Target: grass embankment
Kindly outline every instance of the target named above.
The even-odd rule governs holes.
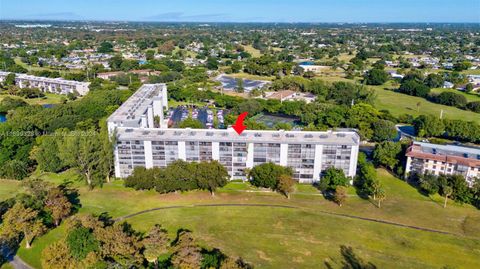
[[[456,119],[468,121],[474,121],[480,124],[480,114],[470,111],[464,110],[450,106],[442,105],[430,102],[424,98],[412,96],[396,92],[386,89],[382,86],[369,86],[374,89],[377,95],[375,105],[378,109],[383,110],[381,109],[389,110],[395,117],[404,114],[409,114],[415,116],[423,114],[429,114],[437,116],[440,116],[441,110],[443,110],[443,118],[450,119]],[[417,103],[421,103],[419,107],[417,107]],[[468,98],[476,98],[472,96]]]
[[[120,180],[89,192],[84,186],[80,187],[81,213],[96,213],[109,212],[112,217],[119,217],[152,208],[183,205],[187,207],[160,210],[135,216],[126,220],[139,230],[146,231],[155,223],[161,223],[173,234],[179,228],[189,228],[204,244],[220,248],[230,255],[241,256],[261,268],[316,268],[326,262],[336,265],[341,264],[340,245],[352,246],[359,256],[381,268],[438,268],[448,265],[458,268],[478,268],[480,251],[480,211],[468,205],[460,205],[450,202],[446,210],[442,206],[442,198],[438,196],[428,197],[422,195],[406,183],[393,177],[384,170],[378,170],[380,179],[385,186],[388,198],[379,209],[370,201],[351,195],[344,206],[340,207],[322,197],[313,187],[306,185],[297,185],[297,193],[289,200],[276,193],[262,192],[244,183],[232,182],[212,196],[205,192],[160,195],[152,191],[136,191],[124,188]],[[63,236],[63,229],[56,229],[36,240],[30,250],[20,248],[19,255],[37,269],[40,265],[38,257],[45,246]],[[342,214],[380,220],[448,232],[455,235],[423,231],[332,214]],[[53,176],[48,174],[41,176],[58,183],[73,177],[71,173]],[[241,206],[243,204],[259,204],[288,205],[296,208],[256,207]],[[239,206],[200,207],[204,204],[235,204]],[[348,193],[355,193],[352,187]]]

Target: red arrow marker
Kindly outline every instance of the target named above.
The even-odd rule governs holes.
[[[243,123],[246,116],[247,116],[248,112],[243,112],[243,113],[239,115],[234,125],[232,125],[232,128],[240,135],[246,128],[246,127]]]

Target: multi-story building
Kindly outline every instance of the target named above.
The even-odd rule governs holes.
[[[89,92],[89,87],[88,87],[90,83],[86,82],[82,82],[67,80],[60,78],[48,78],[29,75],[25,74],[21,74],[17,73],[15,76],[15,83],[18,87],[23,88],[29,87],[30,88],[37,88],[43,92],[46,92],[58,94],[62,94],[75,93],[81,95],[85,95]],[[0,82],[3,82],[9,73],[9,72],[0,71]]]
[[[429,173],[437,175],[444,174],[446,175],[457,174],[464,176],[468,184],[472,186],[474,177],[480,177],[480,148],[476,148],[451,145],[442,145],[419,142],[414,142],[408,149],[406,153],[407,159],[405,173],[405,177],[414,172],[422,174]]]
[[[226,129],[184,129],[168,128],[163,117],[164,108],[168,107],[167,90],[164,84],[145,84],[115,112],[109,117],[108,124],[110,133],[115,135],[115,173],[116,177],[124,178],[130,175],[135,167],[140,166],[149,168],[154,167],[164,167],[176,160],[197,161],[217,160],[224,165],[232,179],[246,179],[245,170],[259,164],[269,162],[292,167],[294,171],[294,177],[301,182],[313,182],[319,180],[323,171],[332,166],[343,170],[346,175],[353,178],[356,172],[357,160],[360,139],[356,131],[330,131],[322,132],[246,130],[239,136],[232,128]]]

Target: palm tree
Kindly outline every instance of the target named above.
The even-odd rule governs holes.
[[[450,197],[450,196],[453,192],[453,191],[452,187],[448,186],[445,186],[443,189],[443,194],[445,198],[444,202],[444,206],[442,207],[446,208],[447,204],[448,197]]]

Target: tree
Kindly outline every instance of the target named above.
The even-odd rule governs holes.
[[[61,269],[72,269],[76,267],[73,266],[74,262],[72,257],[70,254],[69,248],[63,240],[60,240],[49,245],[43,250],[41,256],[41,260],[42,268]]]
[[[154,262],[156,268],[158,268],[158,257],[168,253],[170,241],[167,231],[160,226],[162,225],[155,224],[152,228],[148,233],[146,237],[142,241],[145,248],[144,253],[146,259],[150,262]]]
[[[28,166],[26,162],[19,160],[17,160],[13,159],[15,160],[10,160],[6,161],[3,165],[3,167],[0,167],[0,177],[6,178],[9,179],[21,180],[28,176]]]
[[[438,88],[442,87],[444,83],[444,79],[442,75],[440,74],[431,73],[426,77],[425,82],[426,85],[431,88]]]
[[[108,53],[113,52],[113,46],[110,42],[104,41],[104,43],[103,41],[97,49],[97,52],[102,53]]]
[[[385,70],[378,68],[373,68],[366,73],[364,77],[365,80],[363,81],[368,85],[381,85],[388,81],[389,76],[387,72]]]
[[[207,69],[212,70],[217,70],[218,68],[218,59],[214,57],[208,57],[207,60],[206,65]]]
[[[396,137],[397,137],[398,133],[395,127],[394,123],[388,120],[377,120],[377,121],[373,123],[373,135],[372,139],[377,142],[392,140]]]
[[[421,115],[415,119],[413,123],[415,129],[418,136],[422,137],[441,136],[445,131],[445,127],[444,122],[440,119],[434,116],[430,115]]]
[[[385,141],[377,144],[373,153],[373,158],[374,162],[378,165],[382,165],[393,171],[395,167],[399,162],[399,161],[397,156],[401,153],[402,149],[400,143],[397,143],[389,141]]]
[[[81,226],[75,228],[68,233],[65,240],[69,250],[69,254],[78,261],[85,259],[89,253],[99,251],[100,247],[100,243],[99,242],[89,228],[86,228]]]
[[[386,193],[383,187],[381,185],[377,188],[376,189],[375,194],[376,198],[378,201],[378,208],[381,208],[381,202],[383,202],[386,198]]]
[[[444,206],[442,207],[446,208],[447,204],[448,197],[450,197],[451,196],[453,192],[453,188],[449,186],[445,186],[442,191],[442,193],[445,198],[444,202]]]
[[[41,221],[38,217],[39,212],[30,208],[27,208],[20,203],[17,203],[4,214],[3,219],[1,234],[7,235],[7,238],[17,237],[19,234],[23,234],[25,240],[26,248],[31,248],[31,243],[35,237],[41,235],[45,231],[45,227]]]
[[[465,92],[468,93],[470,93],[473,89],[473,84],[471,83],[467,83],[469,84],[466,84],[465,88]]]
[[[373,164],[366,161],[366,157],[364,154],[360,155],[359,153],[359,158],[358,165],[359,169],[356,181],[355,180],[355,185],[359,188],[361,193],[368,196],[373,195],[374,191],[374,184],[377,179],[377,173],[375,168]]]
[[[114,261],[120,265],[120,268],[124,268],[137,267],[142,263],[143,259],[141,252],[142,245],[139,237],[131,228],[127,223],[121,223],[115,222],[113,225],[102,228],[98,228],[94,230],[95,238],[100,241],[101,249],[101,254],[105,259]]]
[[[433,98],[435,102],[446,105],[450,106],[454,106],[460,108],[464,108],[467,104],[467,100],[465,96],[457,93],[451,92],[443,92]]]
[[[16,74],[14,73],[10,73],[5,77],[5,81],[4,79],[3,84],[6,86],[11,86],[15,85]]]
[[[55,226],[58,226],[61,220],[67,217],[71,213],[72,205],[67,198],[61,189],[57,188],[51,188],[48,193],[45,200],[45,209],[50,212],[53,219],[55,223]]]
[[[55,173],[61,171],[64,166],[62,161],[58,155],[59,148],[58,150],[57,138],[54,136],[42,136],[37,138],[37,143],[38,145],[33,148],[31,154],[32,158],[36,160],[38,164],[38,168],[42,171]]]
[[[248,175],[251,179],[250,181],[254,186],[258,187],[262,187],[269,188],[273,190],[277,187],[278,180],[281,175],[285,175],[292,176],[294,171],[289,167],[284,167],[270,162],[262,164],[256,166],[251,169]]]
[[[212,196],[214,196],[214,192],[218,187],[222,187],[226,185],[228,181],[229,176],[227,171],[224,166],[218,162],[218,161],[214,160],[209,162],[202,162],[196,165],[196,169],[195,176],[197,183],[198,187],[202,189],[206,189],[210,191]]]
[[[178,240],[174,247],[175,251],[172,256],[171,261],[175,268],[182,268],[180,269],[189,268],[200,268],[202,260],[201,249],[197,246],[193,237],[189,231],[182,231],[178,236]]]
[[[337,186],[335,190],[334,196],[333,198],[334,202],[338,204],[340,206],[342,206],[346,199],[347,195],[347,190],[345,186]]]
[[[68,135],[63,138],[62,144],[59,148],[59,155],[67,166],[77,169],[84,177],[89,187],[93,189],[94,183],[94,174],[99,167],[100,161],[100,151],[98,150],[101,146],[98,134],[93,131],[91,136]]]
[[[230,67],[232,72],[233,73],[237,73],[241,71],[243,67],[242,63],[239,61],[234,61]]]
[[[202,129],[203,127],[203,125],[199,120],[189,117],[179,123],[178,126],[180,128],[187,128],[198,129]]]
[[[320,182],[319,186],[322,191],[335,191],[338,185],[339,186],[347,186],[349,181],[347,177],[345,175],[343,170],[342,169],[338,169],[334,167],[330,167],[325,170]]]
[[[276,189],[283,194],[289,199],[290,199],[290,193],[293,192],[295,184],[295,180],[290,176],[284,174],[279,176],[277,185]]]
[[[237,78],[236,80],[237,86],[236,85],[236,90],[238,93],[242,93],[244,92],[244,88],[243,84],[244,86],[243,79],[241,78]]]

